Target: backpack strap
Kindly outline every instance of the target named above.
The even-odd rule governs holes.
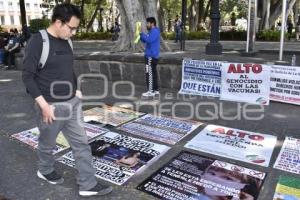
[[[49,53],[50,49],[50,46],[48,34],[46,30],[41,30],[39,31],[42,37],[43,44],[42,51],[39,63],[38,69],[43,69],[48,58]]]
[[[68,42],[73,52],[73,44],[71,39],[69,37]]]
[[[45,65],[49,55],[50,49],[50,44],[48,34],[46,30],[44,29],[39,31],[42,37],[43,44],[42,51],[39,63],[38,69],[43,69]],[[70,47],[72,50],[73,52],[73,44],[71,39],[68,39],[68,44],[69,42]]]

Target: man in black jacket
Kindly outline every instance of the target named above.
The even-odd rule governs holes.
[[[54,7],[51,25],[47,29],[47,33],[49,40],[50,46],[48,58],[43,68],[40,68],[40,60],[43,48],[43,40],[40,33],[33,35],[32,36],[26,47],[23,65],[23,80],[28,92],[36,102],[35,107],[37,114],[37,122],[40,132],[38,148],[38,152],[39,164],[37,173],[38,177],[52,184],[62,184],[63,178],[55,172],[54,165],[55,161],[52,152],[56,144],[56,137],[61,130],[72,149],[73,154],[78,172],[77,182],[79,186],[79,196],[105,195],[112,191],[111,187],[102,185],[98,183],[95,177],[95,170],[92,165],[92,160],[91,149],[84,128],[80,125],[83,117],[81,106],[81,93],[77,88],[77,80],[73,68],[73,52],[68,40],[71,36],[75,34],[80,22],[80,11],[76,6],[69,4],[61,4]]]

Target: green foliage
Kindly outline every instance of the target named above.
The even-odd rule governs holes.
[[[226,40],[237,41],[246,40],[247,38],[247,33],[246,31],[242,31],[232,30],[230,31],[226,31],[220,32],[220,40]]]
[[[257,40],[270,41],[280,41],[280,37],[281,33],[280,31],[270,30],[266,30],[259,32],[257,35]],[[286,39],[288,37],[288,33],[286,33],[285,36]]]
[[[76,40],[107,40],[112,38],[112,36],[110,32],[91,32],[85,33],[87,32],[80,32],[82,33],[77,33],[74,38]]]
[[[209,39],[210,35],[210,33],[204,31],[200,31],[198,32],[186,32],[186,34],[185,35],[187,40],[196,40],[205,39]],[[175,40],[175,33],[173,32],[163,32],[162,35],[163,39],[168,40]]]
[[[248,2],[248,0],[221,0],[220,3],[220,9],[222,17],[222,19],[227,20],[229,20],[233,12],[236,14],[236,18],[242,18],[242,17],[246,18],[247,14]]]
[[[205,39],[209,39],[210,37],[210,33],[205,31],[201,31],[197,32],[187,32],[186,37],[187,40],[194,40]]]
[[[30,20],[30,28],[29,26],[30,32],[35,33],[42,29],[46,29],[49,25],[50,24],[50,20],[48,19],[34,19]]]

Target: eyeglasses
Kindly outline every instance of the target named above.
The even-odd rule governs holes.
[[[76,33],[78,29],[78,27],[73,27],[69,25],[66,23],[64,23],[70,30],[72,33]]]

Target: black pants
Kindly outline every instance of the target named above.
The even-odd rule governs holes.
[[[9,68],[13,67],[11,66],[14,65],[15,53],[19,52],[19,49],[13,49],[15,50],[8,52],[10,51],[5,51],[4,58],[4,64],[8,66],[8,68]]]
[[[159,89],[158,84],[158,80],[157,69],[158,59],[149,57],[150,58],[145,58],[146,67],[145,68],[146,78],[146,82],[148,91],[154,92],[152,91],[158,91]]]

